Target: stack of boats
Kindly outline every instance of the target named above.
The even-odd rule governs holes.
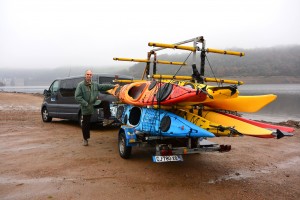
[[[258,111],[275,100],[277,96],[273,94],[247,96],[239,95],[238,86],[244,83],[241,81],[216,79],[204,76],[204,70],[205,54],[209,52],[240,56],[244,56],[244,53],[205,48],[205,41],[202,36],[174,44],[149,43],[149,46],[160,47],[149,51],[147,59],[115,58],[113,60],[125,61],[146,62],[146,67],[143,76],[140,80],[115,80],[118,82],[125,82],[125,86],[121,86],[109,91],[113,95],[117,97],[122,104],[119,108],[117,116],[124,124],[135,127],[136,130],[144,134],[166,137],[189,137],[194,138],[222,136],[240,136],[244,135],[265,138],[280,138],[284,136],[291,136],[294,129],[289,127],[275,125],[259,122],[241,117],[240,113],[253,113]],[[191,51],[195,56],[192,65],[192,76],[161,75],[156,73],[156,64],[183,65],[187,65],[186,63],[156,60],[156,52],[166,48],[178,49]],[[196,53],[201,52],[200,74],[196,68]],[[193,42],[193,46],[183,46],[182,44]],[[153,71],[150,76],[150,64],[153,63]],[[202,49],[197,46],[198,42],[202,44]],[[209,85],[210,82],[215,82],[215,85]],[[154,59],[150,60],[152,55],[154,55]]]

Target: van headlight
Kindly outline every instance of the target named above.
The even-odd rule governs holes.
[[[112,106],[110,107],[111,115],[112,116],[116,117],[117,110],[117,106]]]

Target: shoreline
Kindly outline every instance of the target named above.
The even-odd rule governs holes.
[[[261,120],[257,120],[253,119],[254,121],[266,123],[277,125],[284,126],[292,127],[296,129],[300,129],[300,121],[295,120],[291,120],[276,122]],[[43,97],[43,94],[37,93],[30,93],[20,92],[16,92],[0,91],[0,95],[1,93],[18,94],[31,95],[37,97]]]
[[[246,84],[300,84],[300,75],[290,76],[263,76],[265,75],[257,76],[243,76],[233,75],[231,76],[216,76],[216,78],[225,80],[234,80],[243,81],[245,85]],[[45,89],[49,87],[51,83],[52,82],[50,82],[46,84],[28,85],[22,85],[10,86],[8,85],[4,86],[0,86],[0,90],[1,92],[1,87],[45,87]],[[207,76],[203,76],[205,77],[209,77],[213,78],[213,76],[209,75]],[[135,79],[139,79],[139,77],[135,77]]]
[[[280,139],[245,136],[241,137],[216,137],[211,139],[212,142],[222,145],[230,145],[232,149],[228,152],[202,152],[198,154],[183,155],[183,162],[153,163],[152,158],[155,147],[148,148],[144,146],[134,147],[130,159],[122,159],[119,154],[118,140],[119,128],[108,128],[97,126],[92,126],[89,146],[82,146],[82,131],[78,123],[67,120],[54,119],[48,123],[43,122],[41,117],[40,108],[43,98],[40,94],[16,93],[0,93],[0,136],[3,140],[0,159],[1,164],[0,199],[21,199],[96,199],[100,197],[104,199],[121,199],[125,200],[140,199],[161,199],[162,196],[173,200],[189,198],[190,199],[243,199],[300,199],[299,145],[300,129],[295,129],[293,137],[284,137]],[[290,186],[282,189],[283,184]]]
[[[300,76],[254,76],[226,76],[223,78],[220,79],[226,79],[243,81],[245,85],[248,84],[300,84]]]

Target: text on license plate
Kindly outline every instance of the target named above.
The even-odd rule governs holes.
[[[153,156],[153,162],[166,162],[179,161],[183,161],[183,159],[181,155],[173,155],[169,156]]]

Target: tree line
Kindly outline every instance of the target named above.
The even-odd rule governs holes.
[[[246,53],[244,57],[240,57],[210,53],[206,53],[205,66],[205,76],[210,76],[214,75],[218,77],[231,76],[296,76],[300,75],[300,45],[295,45],[291,46],[280,46],[269,48],[243,49],[230,49],[232,50]],[[158,55],[158,60],[163,60],[183,62],[187,59],[189,66],[157,65],[157,73],[166,74],[191,75],[192,71],[191,65],[192,61],[192,56],[189,56],[189,53],[184,53],[180,54],[166,54]],[[120,71],[121,73],[133,76],[139,78],[143,72],[145,67],[145,63],[136,63],[127,70]],[[200,54],[197,54],[196,62],[199,72],[200,64]]]
[[[279,46],[267,48],[241,49],[240,48],[230,49],[234,51],[245,52],[245,56],[241,57],[211,53],[206,53],[205,66],[205,76],[210,77],[216,76],[221,78],[231,76],[300,76],[300,45],[292,45],[288,46]],[[55,78],[77,75],[82,75],[85,69],[81,67],[60,67],[52,69],[36,69],[32,70],[26,69],[1,69],[0,81],[3,86],[4,80],[11,79],[16,79],[20,78],[24,79],[24,85],[49,85]],[[162,60],[182,62],[186,60],[187,66],[178,66],[157,64],[157,74],[184,75],[192,75],[192,70],[191,66],[192,62],[192,56],[188,53],[160,54],[164,51],[156,53],[158,54],[158,60]],[[109,73],[127,75],[132,76],[137,79],[141,78],[146,65],[145,63],[136,63],[126,69],[117,69],[113,66],[99,67],[93,67],[95,73]],[[200,65],[200,53],[197,53],[196,64],[199,71]],[[152,75],[153,66],[151,64],[150,70]]]

